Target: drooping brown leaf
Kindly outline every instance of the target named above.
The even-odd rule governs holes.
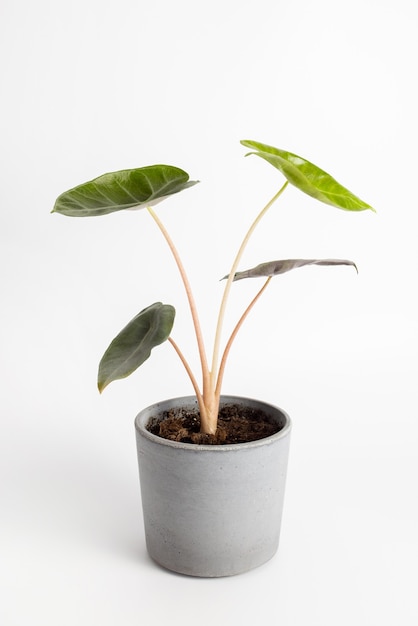
[[[240,280],[245,278],[260,277],[270,277],[290,271],[297,268],[309,265],[334,266],[339,265],[344,265],[353,266],[358,272],[356,264],[349,260],[333,259],[288,259],[284,260],[280,260],[272,261],[260,264],[250,269],[235,273],[234,281]],[[227,279],[229,275],[226,275],[223,279]]]

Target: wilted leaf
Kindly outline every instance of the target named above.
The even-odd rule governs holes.
[[[323,170],[301,157],[296,155],[255,141],[243,140],[241,144],[256,151],[248,154],[254,154],[266,160],[279,170],[289,182],[307,194],[322,202],[338,208],[353,211],[359,211],[369,209],[374,211],[373,207],[366,203],[349,191]]]
[[[152,348],[162,343],[168,339],[174,322],[175,310],[173,306],[156,302],[143,310],[130,321],[127,325],[112,341],[100,361],[98,376],[98,386],[100,393],[112,381],[126,377],[134,371],[150,356]]]
[[[286,260],[280,260],[263,263],[251,269],[235,273],[234,281],[240,280],[245,278],[258,277],[269,277],[284,273],[297,268],[308,265],[320,265],[327,266],[346,265],[353,266],[357,270],[355,263],[349,260],[331,259],[313,260],[315,259],[288,259]],[[223,279],[227,279],[228,275],[223,278]]]
[[[179,192],[196,184],[199,181],[189,181],[189,175],[181,169],[167,165],[155,165],[141,168],[117,171],[105,174],[65,192],[58,197],[55,203],[53,211],[69,216],[79,217],[103,215],[117,211],[155,204],[168,196]]]

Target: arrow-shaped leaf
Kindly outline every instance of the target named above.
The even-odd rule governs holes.
[[[112,381],[126,377],[138,368],[150,356],[152,348],[162,343],[168,339],[174,322],[175,310],[173,306],[157,302],[142,310],[127,325],[112,341],[100,361],[98,376],[98,386],[100,393]]]
[[[199,181],[189,181],[189,175],[179,168],[167,165],[153,165],[147,167],[118,171],[105,174],[65,192],[58,197],[55,203],[53,211],[69,216],[79,217],[103,215],[121,210],[153,205],[170,195],[177,193],[196,184]]]
[[[320,260],[310,259],[288,259],[286,260],[280,260],[263,263],[251,269],[235,273],[234,281],[240,280],[245,278],[258,277],[270,277],[287,272],[293,269],[308,265],[321,265],[326,266],[345,265],[354,266],[357,272],[357,268],[354,262],[348,260],[332,259],[324,259]],[[222,280],[228,278],[227,274]]]
[[[305,193],[322,202],[338,208],[353,211],[359,211],[369,209],[374,211],[373,207],[366,203],[349,191],[323,170],[298,155],[257,142],[244,139],[241,144],[256,151],[248,154],[254,154],[264,159],[280,171],[289,182]]]

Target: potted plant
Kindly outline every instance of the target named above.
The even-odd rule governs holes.
[[[297,155],[258,142],[245,140],[240,143],[281,172],[285,179],[280,189],[255,218],[244,238],[227,275],[218,317],[211,362],[209,362],[192,289],[180,256],[171,237],[154,208],[155,204],[196,184],[183,169],[166,165],[157,165],[108,173],[67,191],[57,198],[53,212],[76,217],[103,215],[124,209],[143,208],[157,225],[170,249],[181,276],[191,313],[201,366],[201,382],[192,370],[183,351],[171,336],[176,311],[172,305],[156,302],[142,310],[114,337],[99,363],[98,386],[100,393],[110,382],[129,376],[149,357],[153,348],[167,340],[176,352],[187,373],[195,395],[159,402],[141,411],[135,421],[145,529],[148,552],[153,559],[168,569],[195,576],[226,576],[249,570],[265,562],[275,554],[278,546],[291,426],[288,415],[277,407],[254,399],[222,395],[222,385],[227,359],[234,340],[245,319],[274,276],[307,265],[347,265],[356,267],[353,261],[337,259],[290,259],[265,262],[251,269],[238,271],[241,257],[256,226],[290,183],[317,200],[347,211],[374,210],[321,169]],[[263,284],[243,313],[221,352],[221,336],[225,312],[233,281],[251,277],[264,279]]]

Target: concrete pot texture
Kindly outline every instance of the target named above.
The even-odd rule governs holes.
[[[228,445],[200,445],[170,441],[150,433],[146,427],[152,418],[158,417],[171,408],[181,407],[194,408],[197,404],[195,396],[186,396],[157,403],[141,411],[135,421],[142,503],[147,550],[151,558],[166,569],[183,574],[201,577],[218,577],[239,574],[257,567],[271,559],[278,549],[290,439],[291,423],[287,413],[275,406],[261,401],[235,396],[222,396],[221,404],[236,404],[262,410],[269,418],[280,426],[280,431],[271,436],[247,443]]]

